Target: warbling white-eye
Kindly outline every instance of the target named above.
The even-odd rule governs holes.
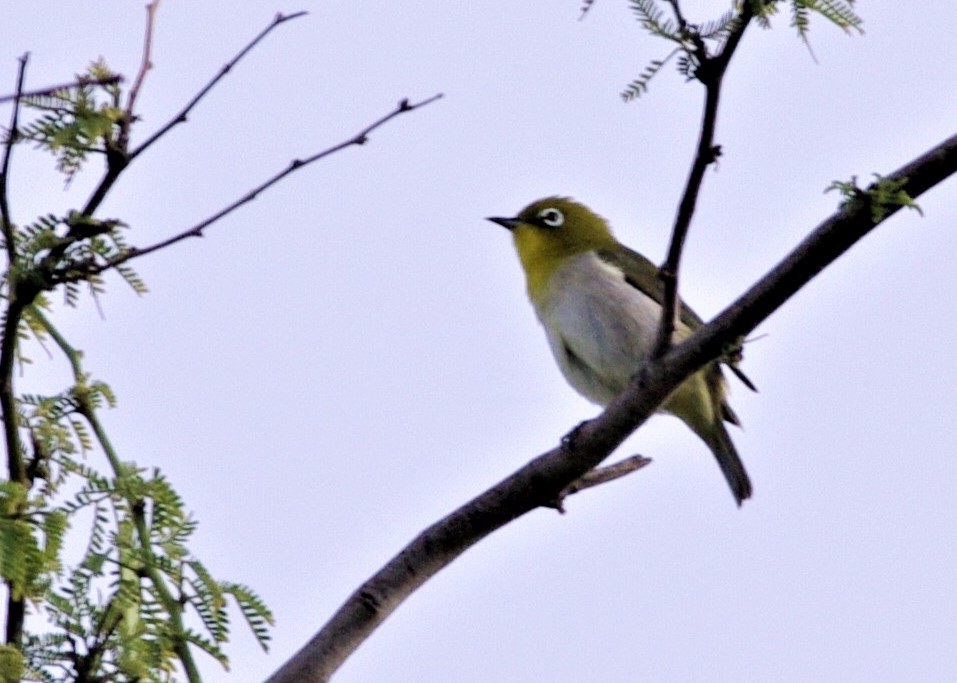
[[[658,268],[650,261],[617,241],[605,220],[580,203],[561,197],[550,197],[533,202],[513,218],[491,217],[491,221],[510,229],[526,278],[528,295],[547,336],[553,354],[568,383],[582,395],[603,407],[621,393],[653,349],[662,310],[663,287]],[[715,456],[739,506],[752,492],[751,482],[723,423],[740,424],[727,401],[726,386],[719,361],[713,361],[682,383],[659,409],[678,417],[706,443]],[[683,301],[673,340],[681,341],[704,323]],[[733,365],[729,366],[753,390],[753,385]]]

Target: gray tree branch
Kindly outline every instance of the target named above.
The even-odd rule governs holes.
[[[353,593],[319,632],[269,679],[268,683],[321,683],[329,680],[342,663],[407,597],[467,549],[497,529],[540,506],[549,506],[567,486],[604,461],[633,431],[643,424],[678,385],[701,367],[720,356],[725,346],[751,331],[818,274],[900,207],[888,207],[880,221],[873,220],[874,196],[863,191],[818,226],[793,251],[731,305],[685,341],[642,367],[625,392],[610,404],[602,414],[574,429],[556,446],[420,533],[416,538]],[[916,198],[957,171],[957,134],[887,176],[887,181],[905,181],[909,196]]]

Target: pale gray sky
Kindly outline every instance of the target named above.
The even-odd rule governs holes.
[[[279,618],[268,657],[237,624],[231,676],[205,658],[202,669],[210,682],[262,680],[307,640],[354,588],[428,524],[509,473],[597,411],[563,382],[528,303],[508,235],[482,217],[510,214],[544,194],[570,194],[610,219],[620,239],[660,262],[697,133],[702,89],[666,70],[640,102],[624,105],[617,93],[668,46],[645,35],[622,0],[601,0],[581,23],[578,0],[454,3],[437,0],[272,3],[165,0],[158,16],[153,70],[140,100],[142,137],[168,118],[277,11],[310,10],[310,15],[278,29],[217,88],[185,124],[133,165],[101,213],[125,218],[138,245],[187,228],[297,158],[345,139],[407,97],[418,100],[443,91],[446,99],[393,122],[368,142],[301,172],[193,241],[138,262],[152,293],[141,300],[116,282],[103,300],[104,321],[90,302],[60,318],[94,374],[114,386],[121,406],[105,416],[122,457],[165,470],[201,523],[193,546],[217,576],[249,584],[261,593]],[[882,226],[763,325],[744,365],[760,394],[737,387],[732,401],[747,429],[732,434],[755,483],[755,497],[738,510],[707,449],[674,418],[654,418],[622,450],[655,458],[651,468],[568,501],[568,515],[535,511],[472,549],[404,604],[344,667],[335,681],[551,681],[950,681],[957,678],[957,461],[953,350],[957,337],[957,179],[920,199],[925,217],[906,211]],[[815,62],[781,15],[776,31],[749,31],[729,73],[717,137],[725,154],[706,182],[684,261],[682,294],[706,319],[732,300],[835,208],[838,198],[822,191],[833,180],[891,171],[954,132],[957,94],[951,1],[859,4],[867,35],[850,38],[816,17],[811,29]],[[98,55],[129,76],[138,66],[145,2],[70,3],[37,0],[6,7],[0,32],[6,92],[14,85],[16,56],[31,50],[30,85],[60,83]],[[17,152],[13,210],[21,221],[79,204],[92,177],[79,179],[69,193],[24,147]],[[33,381],[52,388],[65,382],[65,369],[39,356]],[[687,14],[706,19],[728,3],[687,1]]]

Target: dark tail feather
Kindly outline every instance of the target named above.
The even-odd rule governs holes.
[[[707,442],[713,452],[739,506],[752,495],[752,487],[749,477],[730,437],[722,422],[717,420]]]
[[[751,380],[738,368],[736,364],[729,363],[727,367],[736,375],[741,382],[751,390],[758,393],[758,390]]]

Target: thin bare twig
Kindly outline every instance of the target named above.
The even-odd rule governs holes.
[[[289,15],[277,14],[269,25],[248,44],[210,80],[196,96],[176,115],[132,152],[128,150],[129,127],[132,122],[131,116],[127,116],[121,126],[120,134],[115,143],[107,145],[107,170],[87,202],[82,212],[83,216],[92,216],[100,205],[123,170],[138,156],[158,140],[177,124],[185,122],[189,113],[203,98],[236,64],[244,56],[278,25],[305,15],[307,12],[301,11]],[[151,35],[152,14],[147,15],[148,32],[147,37]]]
[[[0,230],[2,234],[8,259],[8,265],[12,266],[15,258],[16,248],[12,216],[9,205],[8,182],[13,147],[16,143],[18,134],[20,103],[23,96],[23,89],[26,68],[29,58],[29,53],[25,53],[19,60],[18,72],[15,93],[13,97],[14,103],[8,135],[4,142],[3,159],[0,168]]]
[[[82,76],[71,82],[45,87],[40,89],[25,91],[15,94],[0,96],[0,104],[13,100],[20,99],[35,98],[49,96],[59,91],[71,90],[81,87],[93,85],[100,86],[107,86],[122,83],[124,79],[121,75],[112,75],[101,78],[95,78]]]
[[[351,138],[306,158],[292,160],[288,166],[219,211],[190,228],[161,241],[145,247],[131,247],[123,253],[103,263],[90,262],[81,264],[70,264],[68,272],[63,273],[61,277],[54,277],[54,282],[61,283],[79,281],[92,274],[102,273],[130,260],[165,248],[191,237],[202,237],[205,229],[247,203],[257,198],[258,195],[291,174],[319,160],[353,145],[364,145],[371,133],[399,115],[413,111],[439,99],[444,95],[440,93],[418,103],[410,103],[408,99],[404,99],[389,113],[364,128]]]
[[[597,486],[616,480],[643,468],[651,463],[652,459],[636,454],[611,465],[594,469],[588,472],[564,488],[549,506],[554,508],[564,515],[564,501],[567,497],[588,489]]]
[[[161,0],[154,0],[146,5],[147,19],[146,23],[142,58],[140,68],[130,90],[125,110],[128,123],[133,120],[135,103],[148,72],[153,68],[152,57],[152,44],[155,22],[155,16]]]
[[[662,311],[652,357],[661,357],[671,345],[676,321],[680,315],[678,291],[680,260],[706,170],[717,158],[719,151],[714,142],[720,92],[724,73],[745,31],[753,17],[752,3],[744,2],[736,23],[719,53],[713,57],[708,56],[704,43],[700,39],[695,42],[699,65],[695,75],[705,86],[706,96],[700,134],[695,156],[678,209],[667,256],[659,274],[663,282],[664,292]],[[680,24],[687,25],[679,9],[677,0],[669,0]]]
[[[237,63],[274,29],[284,23],[306,15],[307,11],[301,11],[286,15],[278,13],[270,24],[264,29],[237,54],[231,61],[224,65],[216,75],[194,96],[180,112],[135,149],[129,153],[129,160],[134,159],[147,149],[176,125],[187,121],[187,117],[192,110],[219,81],[228,74]]]

